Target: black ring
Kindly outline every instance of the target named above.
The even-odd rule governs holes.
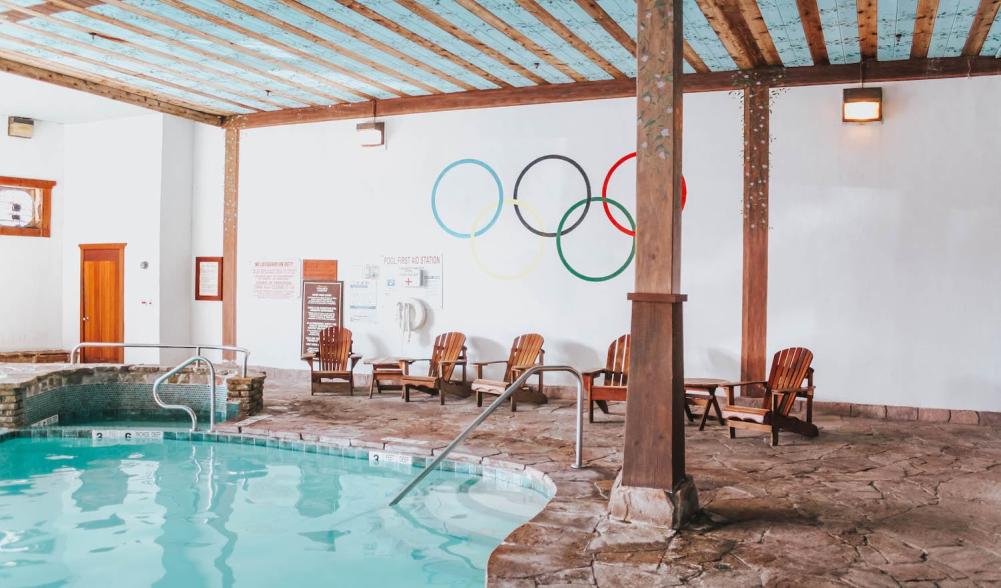
[[[551,154],[537,158],[527,165],[521,172],[517,178],[513,193],[514,207],[517,217],[524,227],[533,233],[540,236],[554,238],[557,234],[554,232],[547,232],[538,230],[530,225],[521,214],[520,209],[517,203],[520,184],[525,175],[533,166],[542,161],[550,159],[557,159],[562,160],[570,164],[578,170],[583,178],[585,182],[587,203],[584,206],[580,217],[574,224],[560,232],[560,237],[564,236],[576,228],[582,223],[588,212],[591,201],[591,189],[589,179],[586,173],[580,165],[575,161],[566,156],[555,154]]]

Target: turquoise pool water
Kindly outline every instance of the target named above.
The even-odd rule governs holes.
[[[0,587],[15,588],[34,586],[213,587],[297,586],[355,587],[483,586],[487,556],[511,530],[537,513],[548,499],[540,493],[514,484],[474,475],[437,471],[396,509],[385,505],[418,469],[397,464],[379,465],[360,459],[236,444],[169,440],[142,443],[63,438],[15,438],[0,444]]]

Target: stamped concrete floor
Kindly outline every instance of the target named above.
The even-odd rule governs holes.
[[[729,586],[980,586],[1001,585],[1001,428],[911,422],[905,423],[819,415],[820,438],[810,440],[783,433],[778,447],[770,448],[762,436],[744,432],[732,441],[718,424],[709,424],[703,433],[690,424],[687,429],[688,472],[695,478],[704,512],[689,528],[679,532],[612,521],[606,517],[607,489],[622,463],[623,405],[612,406],[613,415],[600,415],[601,422],[585,426],[585,470],[572,470],[574,420],[572,401],[554,401],[545,406],[520,405],[517,413],[499,409],[464,445],[458,457],[497,466],[533,469],[547,473],[558,487],[556,498],[533,520],[515,531],[493,554],[488,566],[489,586],[665,586],[683,584]],[[309,397],[308,384],[269,381],[265,390],[265,418],[242,428],[247,433],[352,439],[352,443],[427,454],[445,445],[477,412],[474,401],[449,397],[446,406],[420,393],[407,405],[392,391],[370,401],[365,394]]]

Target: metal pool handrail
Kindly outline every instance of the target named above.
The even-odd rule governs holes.
[[[526,371],[505,389],[503,393],[491,404],[469,425],[422,471],[390,502],[389,506],[395,506],[443,461],[466,437],[515,392],[521,389],[529,378],[537,373],[555,371],[569,372],[576,377],[576,414],[575,461],[571,467],[575,469],[582,469],[583,387],[583,382],[580,372],[571,366],[534,366]]]
[[[186,411],[192,420],[191,432],[195,432],[197,425],[197,417],[195,413],[189,406],[177,404],[168,404],[163,402],[159,396],[159,387],[168,379],[189,365],[196,362],[203,362],[208,366],[210,374],[209,425],[209,433],[214,429],[216,386],[216,379],[214,366],[209,360],[201,356],[193,356],[183,362],[166,373],[157,378],[153,386],[153,397],[156,403],[161,407],[165,409],[173,409]]]
[[[249,350],[242,347],[227,345],[202,345],[190,344],[182,345],[174,344],[140,343],[100,342],[81,342],[71,350],[69,359],[71,364],[75,364],[79,362],[80,354],[80,349],[86,347],[109,348],[147,348],[170,349],[195,349],[195,356],[201,356],[202,350],[214,350],[231,351],[243,353],[243,359],[241,376],[246,378],[249,355]]]

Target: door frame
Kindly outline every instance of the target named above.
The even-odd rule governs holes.
[[[104,250],[117,251],[117,264],[116,281],[119,306],[118,320],[115,326],[115,334],[119,342],[124,342],[124,265],[125,261],[124,254],[126,243],[96,243],[94,244],[79,244],[80,252],[80,277],[79,332],[79,340],[83,343],[84,335],[84,282],[85,276],[84,272],[85,252],[93,250]],[[124,363],[124,348],[119,348],[114,352],[118,363]],[[86,348],[82,348],[79,362],[86,363]]]

